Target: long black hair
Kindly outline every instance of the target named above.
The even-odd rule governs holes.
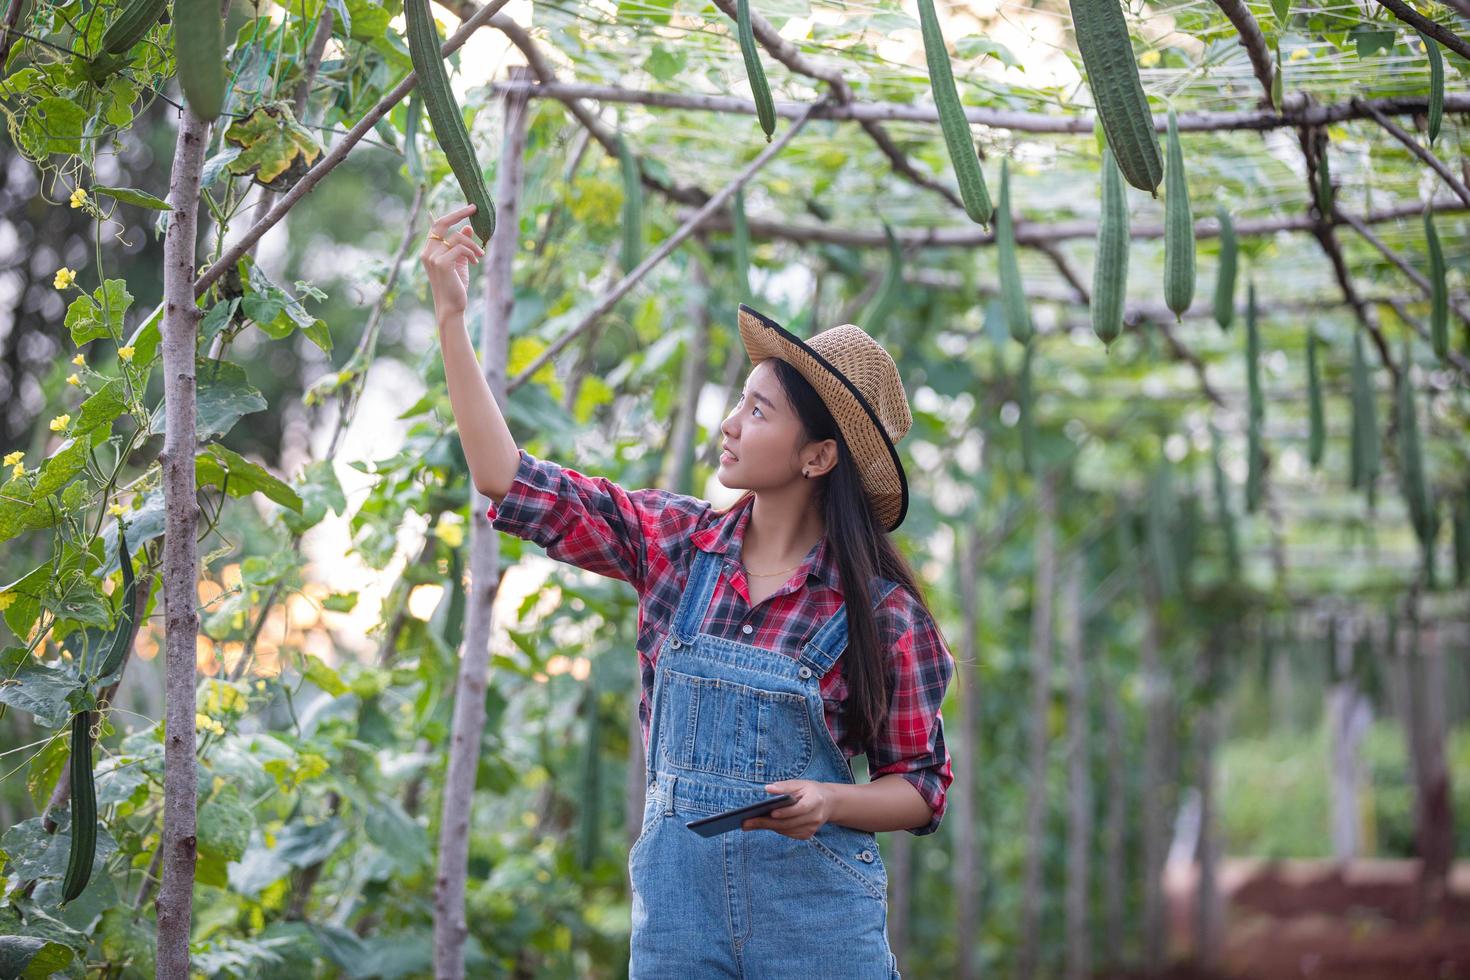
[[[848,620],[849,643],[840,660],[848,694],[842,708],[845,736],[863,751],[877,736],[886,721],[891,689],[886,668],[887,651],[882,647],[873,610],[872,580],[876,575],[897,582],[914,596],[922,608],[933,618],[915,574],[876,517],[861,480],[859,469],[833,416],[816,390],[796,368],[777,358],[772,358],[778,379],[803,429],[796,446],[832,438],[838,446],[836,467],[816,481],[817,502],[823,513],[828,546],[835,559]],[[755,492],[747,491],[726,510],[732,510]]]

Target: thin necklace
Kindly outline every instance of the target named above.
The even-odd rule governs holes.
[[[747,567],[745,569],[748,576],[765,577],[782,574],[787,574],[799,568],[801,563],[797,565],[779,572],[768,572],[760,573],[754,572]]]

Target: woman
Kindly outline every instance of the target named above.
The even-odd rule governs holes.
[[[656,488],[634,490],[534,457],[517,447],[485,383],[464,326],[469,266],[484,254],[463,222],[472,204],[436,219],[422,255],[434,298],[452,405],[475,486],[489,498],[492,526],[541,545],[552,558],[631,583],[639,594],[640,720],[647,757],[644,824],[628,855],[633,900],[630,977],[822,977],[889,980],[899,975],[887,938],[887,878],[874,833],[899,830],[925,836],[938,828],[952,776],[939,711],[954,665],[911,571],[888,537],[907,512],[907,482],[893,442],[907,433],[912,419],[895,363],[880,345],[855,325],[837,326],[803,341],[742,303],[738,312],[739,333],[754,366],[732,413],[722,423],[721,483],[748,491],[725,511],[697,498]],[[771,793],[789,793],[794,803],[743,823],[741,832],[702,838],[684,825],[691,820],[758,801]],[[848,758],[866,752],[871,781],[856,785]]]

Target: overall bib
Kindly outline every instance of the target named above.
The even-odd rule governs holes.
[[[698,550],[671,628],[656,659],[642,831],[628,853],[632,895],[629,980],[723,977],[781,980],[895,980],[900,977],[887,937],[887,875],[874,834],[828,822],[811,839],[799,840],[770,830],[734,831],[705,839],[684,825],[692,819],[770,798],[763,786],[789,778],[853,784],[852,769],[826,726],[819,684],[848,643],[845,605],[795,655],[720,638],[701,631],[723,561],[720,555]],[[875,608],[898,583],[877,578]]]

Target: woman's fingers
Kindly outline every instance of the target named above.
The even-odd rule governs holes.
[[[477,206],[471,203],[449,212],[431,222],[431,229],[442,237],[451,225],[475,212]]]
[[[446,245],[462,244],[471,248],[480,256],[484,256],[484,250],[474,238],[470,228],[461,228],[446,236]]]

